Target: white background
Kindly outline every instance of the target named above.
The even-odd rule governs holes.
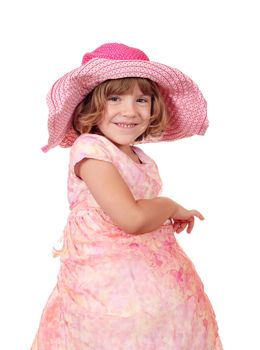
[[[201,88],[207,100],[210,126],[206,135],[175,142],[142,146],[158,163],[164,183],[164,193],[187,207],[199,209],[206,217],[205,222],[198,222],[192,235],[182,234],[177,238],[196,266],[215,310],[225,350],[260,349],[259,330],[260,297],[259,275],[259,159],[259,78],[259,12],[256,7],[257,1],[201,0],[163,1],[67,1],[10,0],[0,9],[1,41],[0,67],[1,99],[0,133],[1,169],[1,239],[0,243],[1,293],[0,304],[1,329],[0,348],[6,350],[29,349],[39,323],[41,312],[56,281],[60,261],[51,257],[51,247],[61,235],[68,212],[66,185],[68,151],[57,148],[44,155],[39,148],[47,143],[47,109],[44,98],[56,79],[80,65],[83,54],[106,42],[120,42],[142,49],[152,60],[174,66],[193,78]]]

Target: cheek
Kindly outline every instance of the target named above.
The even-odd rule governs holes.
[[[144,118],[149,120],[152,114],[152,108],[150,104],[145,110],[144,112],[143,110],[143,114]]]
[[[104,126],[108,123],[109,119],[109,114],[105,112],[103,112],[100,116],[99,120],[97,121],[97,125],[100,126]]]
[[[102,132],[106,130],[106,126],[107,124],[104,118],[102,118],[99,122],[98,120],[97,127],[99,130],[100,131]]]
[[[145,120],[143,123],[142,130],[143,133],[149,126],[149,124],[150,118],[146,119]]]
[[[145,124],[149,125],[151,117],[151,115],[150,111],[147,111],[147,112],[143,114],[143,120]]]

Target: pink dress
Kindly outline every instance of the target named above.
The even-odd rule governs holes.
[[[158,196],[161,190],[161,181],[156,164],[139,147],[132,147],[143,164],[136,163],[104,137],[92,134],[82,134],[71,148],[68,183],[68,197],[71,210],[64,232],[62,249],[55,254],[60,256],[61,265],[56,285],[42,314],[40,325],[31,350],[218,350],[222,349],[218,333],[214,312],[192,263],[177,243],[169,221],[156,231],[139,235],[128,234],[115,225],[97,203],[83,181],[74,174],[74,165],[84,158],[93,158],[113,163],[129,187],[135,199],[152,198]]]

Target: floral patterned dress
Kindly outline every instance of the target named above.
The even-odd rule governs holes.
[[[173,231],[171,222],[167,222],[155,231],[138,235],[128,234],[114,224],[97,203],[83,181],[74,174],[74,165],[84,158],[93,158],[113,163],[129,187],[135,199],[155,198],[161,192],[161,182],[156,163],[139,148],[134,146],[133,150],[141,161],[139,165],[103,136],[91,134],[82,134],[71,148],[68,183],[68,197],[71,210],[63,235],[63,248],[55,253],[60,257],[61,264],[56,287],[50,296],[42,314],[40,325],[31,350],[218,350],[222,349],[218,333],[214,312],[192,263],[177,243]]]

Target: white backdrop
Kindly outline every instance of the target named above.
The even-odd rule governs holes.
[[[51,257],[51,247],[61,235],[68,212],[66,185],[68,151],[57,148],[44,155],[39,148],[47,142],[47,111],[45,97],[53,82],[62,75],[80,65],[82,55],[105,42],[120,42],[143,49],[152,60],[174,66],[193,78],[201,88],[207,100],[210,126],[206,135],[175,142],[142,146],[144,150],[158,162],[164,185],[164,193],[189,208],[196,208],[205,215],[206,220],[198,223],[191,235],[181,234],[177,239],[193,261],[203,281],[216,313],[220,333],[225,350],[260,349],[259,330],[260,295],[259,276],[259,169],[259,77],[259,14],[256,8],[257,1],[204,0],[160,1],[109,1],[51,0],[47,1],[11,0],[1,7],[1,63],[0,67],[1,97],[1,183],[1,252],[0,256],[1,278],[1,329],[0,348],[6,350],[29,349],[39,323],[41,312],[56,281],[60,261]]]

